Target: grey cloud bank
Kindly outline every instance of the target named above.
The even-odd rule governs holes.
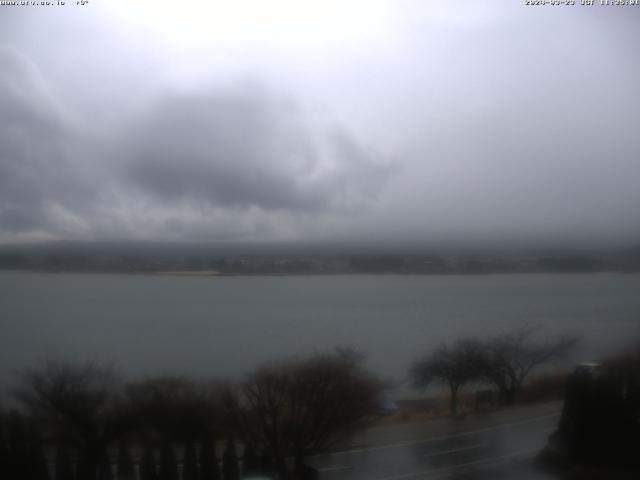
[[[640,61],[633,47],[639,40],[636,27],[640,9],[530,9],[498,2],[432,7],[408,0],[401,7],[387,4],[386,28],[372,36],[350,32],[337,42],[269,42],[267,37],[232,46],[217,37],[187,47],[125,24],[98,8],[85,14],[58,12],[50,19],[24,8],[1,19],[0,51],[0,242],[7,243],[52,239],[73,240],[321,241],[448,242],[520,243],[579,242],[594,244],[637,243],[640,238],[640,142],[638,129]],[[350,2],[353,12],[370,12],[365,2]],[[353,30],[360,28],[353,16]]]
[[[131,159],[124,174],[137,187],[154,195],[160,202],[173,202],[186,199],[208,205],[242,208],[257,207],[266,210],[280,210],[303,212],[350,209],[373,199],[382,188],[390,171],[382,159],[376,159],[359,145],[345,131],[320,132],[320,139],[313,138],[304,124],[305,120],[296,106],[286,99],[278,99],[257,87],[258,91],[246,89],[223,90],[200,95],[178,96],[162,99],[133,130],[128,153],[123,153]]]
[[[36,67],[15,51],[4,49],[0,54],[2,64],[1,121],[6,125],[1,134],[2,204],[0,210],[1,232],[9,238],[60,239],[143,238],[147,235],[163,240],[175,234],[205,238],[225,238],[237,230],[231,223],[245,224],[239,232],[246,231],[246,223],[258,225],[267,240],[279,234],[281,220],[265,220],[269,213],[316,217],[323,213],[339,215],[357,211],[376,198],[392,172],[387,160],[367,151],[344,130],[337,127],[311,132],[304,125],[304,116],[293,102],[254,84],[246,88],[227,88],[185,95],[168,93],[155,101],[146,111],[127,122],[127,128],[109,136],[109,140],[66,120],[51,99]],[[132,231],[132,217],[145,216],[147,222],[136,222],[140,232]]]
[[[86,196],[91,195],[89,186],[83,179],[79,179],[80,166],[75,163],[77,151],[67,122],[48,93],[44,81],[33,64],[14,50],[0,49],[0,119],[2,126],[0,133],[0,220],[1,232],[10,234],[33,233],[36,237],[52,235],[65,230],[61,223],[66,211],[83,210]]]

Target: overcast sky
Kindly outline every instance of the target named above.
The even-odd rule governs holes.
[[[640,7],[525,6],[523,1],[321,0],[238,0],[190,2],[92,0],[84,6],[0,6],[0,243],[52,240],[126,240],[258,242],[289,241],[371,241],[407,243],[563,244],[620,245],[640,242],[640,27]]]

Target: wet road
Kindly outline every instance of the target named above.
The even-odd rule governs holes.
[[[532,461],[546,443],[548,436],[554,431],[559,419],[561,404],[556,402],[539,406],[522,408],[459,420],[446,419],[416,424],[411,423],[369,430],[356,440],[360,446],[353,446],[336,453],[318,456],[309,459],[308,463],[319,470],[321,480],[385,480],[418,479],[541,479],[550,478],[533,468]]]

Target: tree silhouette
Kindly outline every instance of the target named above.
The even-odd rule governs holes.
[[[140,465],[140,480],[157,480],[156,464],[156,460],[152,449],[150,446],[146,445],[143,453]]]
[[[92,363],[82,365],[54,362],[47,362],[42,367],[29,370],[22,376],[20,386],[15,392],[17,397],[29,410],[34,417],[44,424],[48,425],[58,434],[59,438],[71,438],[78,450],[79,460],[78,465],[79,475],[84,480],[95,479],[99,463],[105,453],[107,445],[126,427],[119,423],[114,394],[117,390],[117,376],[112,368],[98,366]]]
[[[127,444],[123,441],[121,441],[118,447],[117,462],[118,480],[135,480],[135,470],[132,457]]]
[[[99,465],[98,474],[98,480],[114,480],[111,463],[109,456],[105,453],[100,461]]]
[[[287,475],[286,457],[294,457],[296,470],[301,468],[305,457],[333,445],[364,424],[376,411],[376,401],[383,385],[361,367],[362,357],[352,350],[342,350],[329,354],[318,354],[305,359],[296,359],[258,368],[241,387],[238,393],[228,392],[227,403],[245,437],[245,443],[256,445],[272,458],[280,475]]]
[[[173,447],[169,441],[165,441],[163,444],[160,455],[160,462],[158,474],[158,480],[178,480],[178,474],[176,456]]]
[[[73,469],[70,457],[68,451],[65,446],[58,445],[56,452],[55,463],[55,480],[73,480]]]
[[[200,452],[199,462],[200,464],[200,480],[220,480],[220,470],[217,456],[215,450],[215,442],[210,434],[206,434],[204,438]]]
[[[494,338],[488,341],[485,348],[486,354],[484,377],[496,385],[499,391],[501,399],[507,404],[513,404],[526,379],[532,371],[542,365],[554,362],[565,358],[578,343],[579,338],[571,335],[566,335],[550,338],[534,338],[538,328],[525,326],[506,334]]]
[[[49,480],[48,468],[42,445],[40,434],[32,420],[17,412],[12,412],[9,416],[0,415],[0,472],[10,478],[18,478],[26,480]]]
[[[28,451],[28,455],[29,463],[25,480],[49,480],[49,471],[41,441],[37,432],[32,429],[30,436]]]
[[[126,389],[127,404],[132,416],[136,418],[141,426],[152,429],[162,437],[176,441],[188,443],[197,441],[212,428],[219,416],[220,406],[219,394],[215,385],[199,384],[188,379],[177,377],[153,377],[143,381],[129,384]]]
[[[482,343],[474,339],[463,339],[455,342],[450,346],[443,344],[432,353],[414,363],[411,370],[411,375],[414,385],[419,388],[425,388],[435,381],[448,385],[450,392],[450,411],[453,416],[457,415],[458,407],[458,394],[460,387],[469,382],[480,378],[485,371],[486,357]]]
[[[245,449],[242,458],[242,473],[243,477],[249,476],[257,476],[266,473],[263,471],[261,459],[258,455],[254,447],[250,443],[245,445]]]
[[[198,480],[197,459],[194,443],[188,442],[185,446],[183,457],[182,466],[183,464],[182,473],[182,480]]]
[[[609,373],[621,387],[625,393],[625,409],[628,410],[630,415],[640,419],[640,375],[637,373],[640,372],[640,339],[636,339],[629,347],[617,354],[604,359],[603,364]]]
[[[14,476],[14,473],[11,468],[9,453],[9,442],[7,437],[5,421],[4,415],[0,413],[0,471],[5,472],[9,477]]]
[[[240,476],[238,461],[238,458],[236,450],[235,443],[231,438],[226,443],[222,461],[222,466],[223,480],[239,480]]]
[[[7,446],[5,450],[7,474],[10,478],[22,478],[27,474],[29,463],[29,456],[26,427],[24,417],[16,412],[11,412],[6,419],[5,435],[6,433]]]

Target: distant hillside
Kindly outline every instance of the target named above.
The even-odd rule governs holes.
[[[545,252],[541,254],[522,253],[428,254],[329,252],[315,253],[293,248],[289,254],[284,246],[261,249],[255,246],[248,248],[230,245],[220,246],[164,244],[45,244],[33,246],[0,247],[0,270],[103,272],[214,271],[229,275],[284,274],[338,274],[343,273],[394,274],[468,274],[554,272],[640,272],[640,246],[617,252]]]

